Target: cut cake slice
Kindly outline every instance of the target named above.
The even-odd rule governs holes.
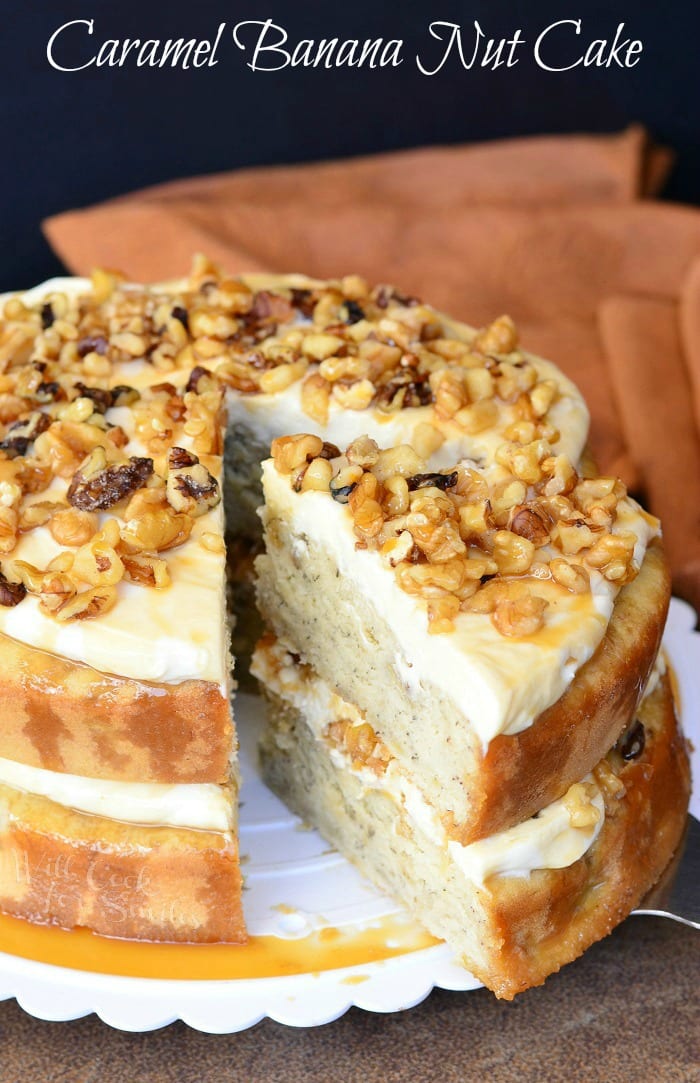
[[[571,478],[572,500],[546,496],[549,476],[528,487],[502,469],[486,471],[465,460],[451,470],[430,474],[410,447],[380,451],[372,441],[358,440],[332,462],[320,458],[309,436],[275,442],[275,455],[263,468],[266,553],[257,560],[259,607],[269,627],[345,700],[356,705],[391,754],[419,769],[425,792],[453,835],[464,844],[521,821],[556,798],[594,767],[628,725],[657,654],[669,597],[668,574],[656,535],[659,526],[619,489],[609,530],[596,530],[597,552],[566,551],[593,535],[585,515],[572,501],[584,504],[608,479]]]
[[[269,640],[258,651],[255,664],[268,696],[269,723],[261,748],[264,777],[279,796],[301,817],[314,825],[379,888],[393,895],[436,936],[447,941],[464,965],[500,997],[511,999],[572,960],[621,921],[659,878],[679,842],[685,823],[689,780],[686,747],[677,727],[668,680],[657,673],[629,729],[592,772],[532,818],[466,846],[450,837],[420,787],[420,772],[404,772],[375,739],[353,705],[327,697],[328,690],[310,670]]]
[[[257,559],[259,605],[270,631],[258,645],[252,666],[270,703],[270,724],[262,745],[265,777],[275,791],[367,874],[454,948],[467,967],[504,999],[542,981],[622,920],[660,875],[681,840],[689,789],[687,756],[658,649],[670,588],[655,522],[613,480],[587,476],[546,453],[522,465],[517,445],[489,468],[465,459],[440,472],[428,471],[410,446],[383,450],[363,437],[341,452],[304,433],[273,442],[273,457],[263,465],[265,553]]]

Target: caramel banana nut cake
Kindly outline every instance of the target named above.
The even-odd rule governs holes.
[[[269,724],[260,741],[265,775],[272,788],[379,886],[394,895],[501,997],[510,998],[574,958],[623,918],[656,881],[680,842],[688,800],[688,763],[659,646],[670,596],[658,522],[630,499],[621,481],[598,475],[586,454],[588,415],[578,390],[553,364],[523,352],[507,316],[478,332],[387,286],[371,287],[357,275],[326,283],[294,275],[228,277],[199,257],[188,279],[146,287],[101,270],[90,279],[59,279],[3,300],[0,335],[0,909],[32,921],[86,927],[111,936],[171,941],[242,942],[245,938],[236,824],[238,784],[227,610],[224,508],[231,555],[256,549],[257,605],[266,625],[251,666],[269,703]]]

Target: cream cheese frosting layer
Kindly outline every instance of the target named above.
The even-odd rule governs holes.
[[[224,593],[225,557],[223,543],[213,549],[203,545],[209,535],[223,540],[224,516],[222,504],[196,519],[187,543],[167,553],[171,582],[165,589],[145,588],[123,580],[119,585],[119,599],[114,608],[95,621],[61,624],[40,610],[38,597],[29,595],[15,608],[0,607],[0,632],[35,648],[49,651],[104,672],[131,679],[175,684],[189,679],[212,681],[226,691],[228,638]],[[56,542],[47,527],[37,527],[21,536],[6,564],[18,559],[43,569],[66,548]],[[56,478],[51,489],[35,498],[57,500],[64,496],[68,483]],[[129,430],[129,413],[122,407],[108,411],[107,419]],[[129,455],[143,455],[142,446],[133,438],[124,451]],[[101,512],[101,525],[114,514]]]
[[[226,832],[235,829],[234,798],[225,787],[207,783],[183,784],[143,783],[107,781],[51,771],[0,758],[0,784],[48,799],[63,806],[85,813],[134,824]]]
[[[548,603],[545,624],[538,633],[521,640],[502,636],[486,614],[462,612],[456,616],[454,632],[438,636],[429,634],[425,603],[401,590],[392,569],[377,551],[357,549],[351,512],[326,493],[311,491],[294,494],[288,478],[279,474],[270,460],[263,465],[263,484],[266,497],[265,515],[283,518],[289,524],[301,550],[311,544],[333,557],[341,575],[355,583],[385,620],[397,642],[395,666],[399,676],[409,688],[437,686],[469,720],[485,749],[497,734],[515,734],[530,726],[540,713],[560,698],[581,666],[592,656],[607,629],[617,590],[598,573],[591,573],[591,592],[573,594],[552,580],[538,581],[537,591]],[[624,520],[626,530],[634,530],[638,538],[638,548],[641,555],[655,531],[649,516],[630,513]]]
[[[449,838],[437,813],[425,799],[420,790],[394,758],[380,775],[368,768],[358,766],[344,750],[336,745],[327,744],[328,754],[337,768],[352,773],[366,789],[381,790],[403,808],[414,827],[433,843],[443,849],[469,880],[482,887],[491,876],[527,876],[536,869],[558,869],[570,866],[580,859],[594,843],[604,823],[605,809],[602,793],[590,774],[584,780],[588,804],[592,810],[585,826],[575,826],[569,809],[573,801],[572,788],[560,799],[547,806],[531,819],[465,846]],[[297,708],[317,740],[323,741],[324,732],[330,723],[341,719],[361,723],[363,718],[357,708],[334,693],[324,681],[307,671],[303,677],[283,646],[279,644],[257,652],[254,668],[256,674],[270,689]]]
[[[213,548],[202,543],[206,536],[224,539],[224,504],[220,504],[197,519],[186,544],[167,552],[171,586],[157,590],[121,581],[117,606],[93,622],[60,624],[40,610],[38,597],[29,595],[15,608],[0,607],[0,632],[21,642],[123,678],[170,684],[193,679],[215,682],[226,696],[229,682],[228,635],[224,593],[225,559],[223,544]],[[47,527],[37,527],[22,536],[7,561],[22,560],[42,569],[66,548],[55,542]],[[80,277],[53,278],[21,294],[24,304],[35,306],[52,294],[78,295],[91,291],[91,281]],[[114,369],[112,381],[141,389],[162,381],[165,374],[145,362],[136,361]],[[108,410],[106,420],[123,428],[130,440],[123,452],[129,457],[149,454],[134,434],[133,420],[129,408],[119,407]],[[56,478],[50,490],[35,499],[61,500],[69,484]],[[115,516],[109,512],[100,514],[101,525]],[[189,449],[191,441],[184,436],[179,445]],[[1,304],[15,294],[0,296]]]

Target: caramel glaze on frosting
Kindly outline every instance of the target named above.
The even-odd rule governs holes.
[[[45,581],[16,562],[42,573],[54,558],[61,569],[81,547],[64,543],[33,505],[65,504],[68,486],[94,446],[106,448],[109,460],[154,459],[154,480],[168,477],[167,450],[176,445],[198,456],[215,478],[220,478],[221,418],[217,404],[223,389],[233,431],[253,429],[262,443],[301,427],[342,443],[366,431],[387,442],[421,441],[432,466],[449,462],[457,450],[484,463],[523,410],[523,385],[539,394],[536,428],[576,460],[585,441],[589,416],[576,388],[551,364],[520,352],[512,325],[505,318],[481,335],[385,285],[371,289],[356,276],[324,284],[297,276],[254,276],[230,280],[199,258],[189,279],[152,287],[133,286],[112,273],[96,272],[92,279],[55,279],[20,296],[5,297],[0,330],[0,569],[2,575],[0,630],[6,662],[0,693],[4,722],[0,755],[39,767],[94,777],[192,783],[224,781],[232,753],[232,729],[227,714],[228,669],[222,586],[222,505],[197,510],[188,539],[166,550],[141,547],[140,553],[170,578],[167,587],[123,579],[107,587],[109,606],[63,621]],[[124,553],[131,496],[93,514],[92,531],[119,528],[118,552]],[[95,585],[69,578],[72,604]],[[32,483],[15,487],[20,462],[32,468]],[[51,426],[37,435],[31,424],[38,417]],[[110,403],[107,393],[116,386],[127,393]],[[175,509],[163,498],[160,503],[171,519]]]

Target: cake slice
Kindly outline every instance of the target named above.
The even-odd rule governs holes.
[[[480,468],[466,459],[447,471],[430,473],[410,446],[381,451],[373,441],[360,439],[329,461],[316,437],[300,436],[276,441],[263,470],[266,553],[257,560],[259,607],[271,630],[345,700],[357,706],[393,756],[419,770],[424,791],[453,836],[465,844],[531,816],[592,769],[629,723],[658,651],[669,595],[668,575],[658,541],[658,523],[639,508],[613,479],[583,478],[564,460],[541,453],[541,463],[514,464],[515,471],[533,471],[527,484],[505,467]],[[552,484],[568,488],[549,496]],[[505,457],[523,450],[513,444]]]
[[[421,789],[420,771],[404,771],[373,736],[354,706],[328,694],[328,688],[291,655],[269,640],[257,651],[256,668],[268,695],[269,724],[262,743],[262,765],[266,780],[299,816],[314,825],[378,887],[388,892],[415,914],[432,934],[446,940],[467,968],[500,997],[508,1000],[571,961],[623,919],[660,876],[678,844],[685,825],[689,779],[685,744],[678,730],[667,678],[662,676],[640,704],[630,728],[591,772],[532,818],[465,846],[451,837]]]
[[[688,799],[688,762],[658,650],[670,590],[656,522],[628,497],[621,483],[576,468],[541,442],[537,449],[514,440],[486,467],[465,459],[442,471],[429,471],[410,446],[382,450],[365,436],[341,452],[307,433],[276,440],[263,468],[265,552],[257,561],[259,606],[270,629],[258,645],[252,666],[270,703],[270,724],[262,745],[265,776],[273,789],[368,875],[454,948],[469,968],[500,996],[507,998],[545,978],[611,929],[656,881],[681,839]]]

